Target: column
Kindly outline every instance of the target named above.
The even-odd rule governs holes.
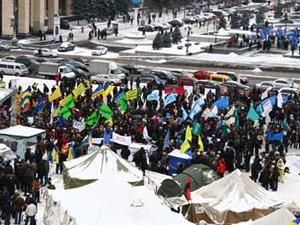
[[[12,0],[2,0],[2,13],[1,11],[2,22],[1,27],[2,25],[2,36],[6,37],[10,37],[13,36],[13,27],[11,23],[11,19],[14,17],[13,12],[13,5],[14,5]]]
[[[54,22],[54,16],[58,16],[59,8],[59,0],[49,0],[48,3],[48,31],[52,31],[53,30]]]
[[[21,35],[25,36],[29,34],[30,18],[29,14],[30,10],[30,1],[28,0],[18,0],[18,34]]]
[[[65,0],[65,12],[66,16],[68,16],[72,15],[72,0]]]
[[[34,32],[39,32],[37,31],[42,30],[44,29],[45,11],[45,0],[32,0],[33,8],[32,6],[33,10],[31,13],[33,17],[33,28]]]

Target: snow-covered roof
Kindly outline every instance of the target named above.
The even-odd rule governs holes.
[[[0,88],[0,105],[9,98],[9,97],[13,95],[14,90],[10,89],[2,88]]]
[[[0,130],[0,136],[5,136],[18,139],[27,138],[31,138],[39,135],[44,133],[45,131],[46,130],[29,127],[24,126],[20,125],[16,125],[5,129]]]

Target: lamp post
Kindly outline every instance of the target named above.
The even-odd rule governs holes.
[[[13,15],[10,17],[11,21],[11,27],[13,27],[13,32],[12,45],[16,46],[18,41],[16,36],[17,34],[17,8],[18,10],[17,5],[17,0],[14,0],[13,9]]]

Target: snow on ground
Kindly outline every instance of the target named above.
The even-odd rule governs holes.
[[[56,50],[53,51],[58,53],[58,55],[64,55],[75,56],[73,55],[84,57],[90,57],[92,56],[91,52],[93,51],[90,49],[79,47],[75,47],[75,50],[66,52],[59,52]],[[100,56],[94,56],[92,57],[99,58],[116,58],[120,55],[118,53],[108,52],[107,54]]]
[[[23,77],[19,77],[7,75],[5,75],[3,79],[6,83],[6,85],[7,87],[10,80],[15,80],[16,82],[16,86],[21,86],[23,91],[24,90],[29,86],[32,86],[34,82],[38,84],[37,88],[38,87],[41,90],[43,90],[43,84],[46,84],[49,88],[53,88],[51,87],[56,84],[55,80],[51,80],[36,78]]]

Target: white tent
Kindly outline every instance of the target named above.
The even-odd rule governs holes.
[[[44,225],[112,225],[163,225],[167,224],[178,225],[192,225],[190,222],[186,221],[182,215],[173,212],[163,204],[161,200],[151,191],[144,186],[134,187],[116,177],[112,174],[104,177],[102,181],[100,180],[88,185],[78,188],[62,190],[49,191],[49,195],[46,200],[46,208],[44,212]],[[56,215],[54,220],[53,215]]]
[[[12,148],[10,148],[4,144],[1,144],[0,142],[0,156],[3,158],[4,162],[12,160],[16,158],[17,158],[15,153],[10,149]]]
[[[0,88],[0,105],[1,105],[15,93],[15,90],[3,88]]]
[[[31,142],[35,143],[36,141],[36,137],[45,133],[45,130],[20,125],[16,125],[5,129],[0,130],[0,137],[9,141],[15,141],[18,143],[17,150],[17,154],[21,157],[23,157],[25,152],[26,144],[27,142]]]
[[[280,209],[279,209],[272,213],[266,216],[256,220],[243,223],[239,223],[238,225],[270,225],[274,224],[279,225],[289,225],[287,224],[297,218],[287,209],[284,207]]]
[[[220,28],[218,31],[217,35],[222,36],[228,36],[231,34],[223,28]]]
[[[221,179],[199,189],[191,193],[192,203],[201,205],[205,213],[213,222],[218,224],[235,223],[259,218],[272,212],[278,207],[282,206],[282,201],[276,198],[262,187],[251,180],[246,174],[242,173],[238,169]]]
[[[121,177],[124,180],[128,182],[138,182],[143,179],[143,175],[141,171],[131,164],[119,156],[107,147],[102,147],[86,155],[64,163],[65,168],[64,173],[64,180],[65,188],[72,188],[84,185],[103,178],[102,177],[107,174],[114,174]]]

